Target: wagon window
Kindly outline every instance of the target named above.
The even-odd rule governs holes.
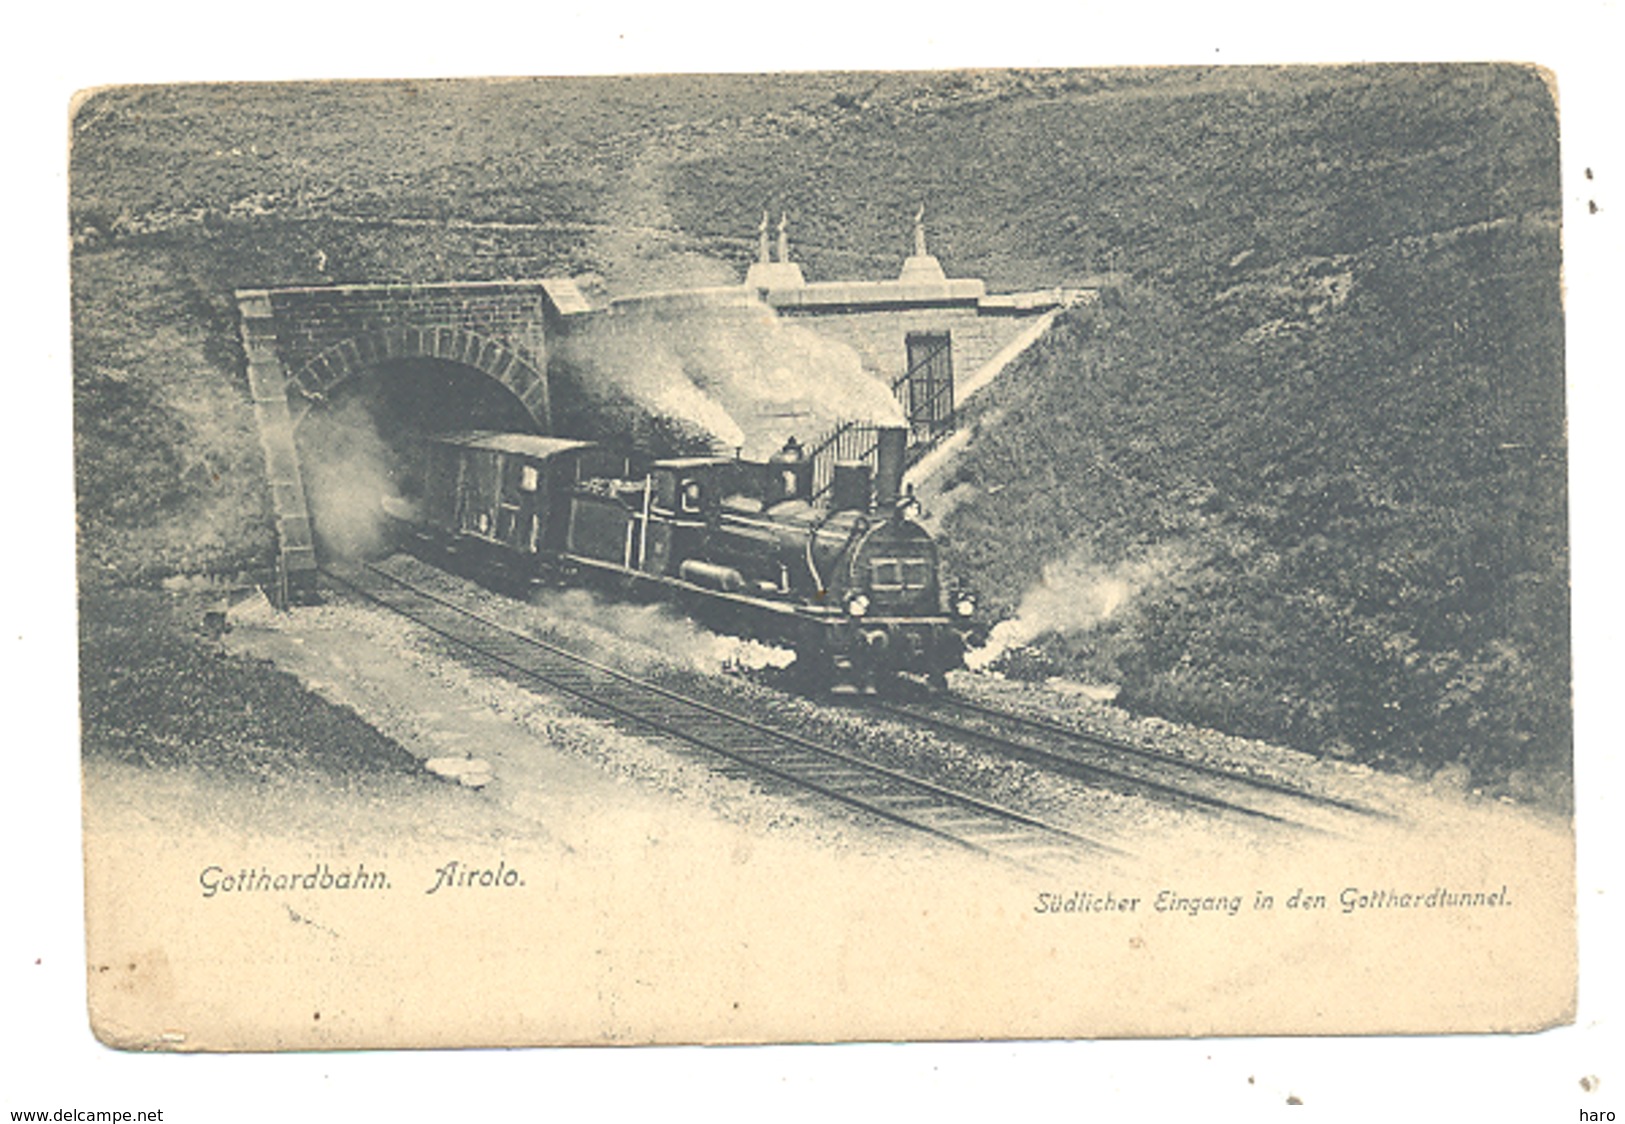
[[[537,490],[539,483],[539,475],[537,467],[531,464],[525,464],[521,467],[519,488],[525,492],[533,492]]]
[[[681,494],[681,509],[686,512],[698,512],[701,508],[701,487],[698,481],[685,481]]]

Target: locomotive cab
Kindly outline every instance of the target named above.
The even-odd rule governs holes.
[[[706,457],[688,457],[659,460],[650,465],[653,493],[653,511],[679,522],[705,522],[715,510],[718,497],[718,469],[731,463],[725,459]]]
[[[703,559],[705,546],[717,522],[719,507],[719,472],[731,462],[715,457],[687,457],[658,460],[649,465],[648,486],[647,550],[642,563],[649,573],[679,575],[696,581],[696,574],[680,575],[688,560]],[[735,588],[740,583],[730,575],[713,575],[697,583],[716,588]]]

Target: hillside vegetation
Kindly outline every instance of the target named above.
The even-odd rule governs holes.
[[[87,586],[264,566],[271,546],[230,292],[235,286],[595,274],[611,292],[740,277],[763,209],[789,211],[795,252],[813,279],[892,272],[907,249],[910,216],[924,202],[933,248],[953,275],[985,277],[995,289],[1066,282],[1109,270],[1128,276],[1090,316],[1075,316],[973,408],[970,451],[929,494],[958,564],[1000,611],[1027,623],[1001,664],[1012,674],[1072,673],[1119,685],[1125,706],[1562,803],[1569,758],[1566,525],[1556,116],[1540,75],[1510,66],[866,75],[107,90],[78,108],[72,166],[76,418],[82,573]]]

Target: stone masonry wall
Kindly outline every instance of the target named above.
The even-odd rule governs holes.
[[[890,385],[907,372],[906,335],[912,332],[950,332],[955,380],[966,378],[994,356],[1007,342],[1020,333],[1032,317],[979,315],[974,308],[928,308],[918,309],[864,311],[845,310],[835,313],[793,315],[787,318],[828,338],[850,345],[859,353],[866,369]]]
[[[538,281],[447,285],[367,285],[275,290],[267,294],[278,328],[278,351],[290,377],[342,347],[346,341],[396,330],[458,327],[476,336],[501,342],[537,372],[545,371],[546,353],[544,330],[546,297]]]

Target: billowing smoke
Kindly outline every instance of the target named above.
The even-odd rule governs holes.
[[[319,544],[325,552],[339,557],[362,558],[384,552],[389,536],[382,502],[385,497],[399,497],[397,457],[380,435],[372,411],[361,398],[348,398],[332,408],[314,408],[299,426],[298,437],[305,487]]]
[[[679,436],[725,449],[744,446],[747,435],[725,407],[699,387],[689,373],[680,354],[648,322],[640,318],[622,320],[605,317],[569,337],[562,349],[565,359],[577,373],[583,388],[593,399],[620,399],[670,424]]]
[[[779,317],[771,307],[735,289],[624,301],[572,333],[559,354],[588,395],[623,399],[676,427],[681,433],[708,441],[716,451],[743,450],[744,456],[759,460],[781,447],[789,436],[809,444],[844,421],[904,425],[904,413],[886,385],[865,370],[856,350]]]
[[[1106,567],[1093,561],[1085,551],[1045,567],[1040,582],[1025,594],[1015,615],[994,627],[984,647],[967,652],[966,665],[977,671],[990,665],[1011,650],[1050,634],[1069,636],[1085,633],[1125,613],[1142,594],[1173,577],[1183,566],[1174,550],[1162,549]]]

